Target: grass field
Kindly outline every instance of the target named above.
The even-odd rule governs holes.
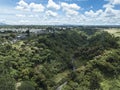
[[[120,28],[113,28],[109,29],[104,29],[104,31],[106,31],[110,33],[111,34],[115,35],[116,37],[120,37]]]

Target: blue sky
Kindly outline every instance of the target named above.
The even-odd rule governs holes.
[[[53,24],[59,25],[64,24],[83,25],[120,25],[120,0],[0,0],[0,22],[7,23],[5,24],[18,25],[55,25]]]

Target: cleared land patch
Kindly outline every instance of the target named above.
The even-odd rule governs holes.
[[[115,35],[116,37],[120,37],[120,29],[115,28],[111,28],[109,29],[104,29],[104,31],[106,31],[110,33],[111,34]]]

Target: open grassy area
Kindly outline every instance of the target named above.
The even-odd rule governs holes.
[[[113,28],[109,29],[104,29],[104,31],[106,31],[110,33],[111,34],[115,35],[116,37],[120,37],[120,28]]]

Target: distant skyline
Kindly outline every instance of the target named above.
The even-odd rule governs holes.
[[[120,0],[0,0],[0,23],[5,23],[11,25],[61,25],[65,24],[76,25],[120,25]]]

